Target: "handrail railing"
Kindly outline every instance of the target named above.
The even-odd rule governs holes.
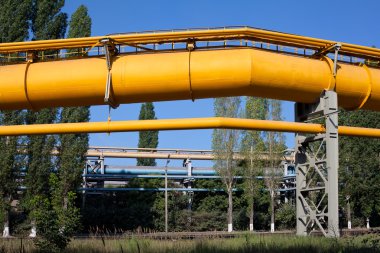
[[[319,51],[339,42],[336,41],[326,40],[286,33],[260,29],[245,26],[243,27],[229,27],[210,29],[197,29],[158,31],[138,33],[132,33],[80,38],[33,41],[28,42],[0,43],[0,54],[9,53],[59,49],[80,48],[86,47],[90,48],[100,46],[100,40],[106,38],[111,38],[116,45],[128,45],[169,43],[186,42],[190,40],[195,41],[239,40],[241,39],[271,43],[279,45],[294,46]],[[367,59],[380,59],[380,49],[341,42],[342,46],[339,52],[340,55],[352,56]]]

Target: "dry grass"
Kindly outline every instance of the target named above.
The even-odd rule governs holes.
[[[338,240],[326,238],[318,237],[274,236],[263,236],[246,234],[238,238],[228,239],[206,239],[184,240],[168,240],[118,239],[81,239],[73,240],[64,252],[69,253],[132,253],[162,253],[170,252],[183,253],[187,252],[192,253],[215,253],[239,252],[275,253],[279,252],[284,253],[292,253],[305,252],[309,253],[330,252],[359,252],[380,252],[380,236],[366,236],[343,238]],[[12,239],[14,240],[0,240],[0,252],[15,253],[39,252],[34,248],[32,240]]]

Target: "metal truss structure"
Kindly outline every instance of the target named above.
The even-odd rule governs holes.
[[[308,235],[315,229],[320,230],[325,236],[332,237],[339,237],[338,195],[338,130],[338,108],[336,91],[326,91],[321,95],[320,102],[314,105],[308,105],[296,104],[296,113],[299,120],[325,120],[326,133],[309,136],[298,134],[296,138],[296,154],[295,158],[296,168],[296,179],[297,235]]]

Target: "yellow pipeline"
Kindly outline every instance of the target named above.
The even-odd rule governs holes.
[[[130,54],[116,57],[112,66],[112,87],[115,100],[119,103],[133,103],[137,102],[194,99],[244,95],[310,103],[316,101],[323,89],[337,89],[339,106],[349,109],[361,108],[380,111],[380,70],[372,68],[339,63],[336,79],[332,78],[332,60],[320,60],[246,48],[244,49],[204,50],[163,53]],[[15,109],[32,108],[36,109],[55,106],[78,106],[103,104],[107,71],[105,59],[100,57],[91,58],[0,66],[0,109]]]
[[[319,124],[289,122],[230,118],[190,118],[186,119],[174,119],[122,121],[116,122],[96,122],[76,123],[46,124],[26,125],[4,126],[0,126],[0,136],[32,135],[53,134],[59,134],[115,132],[146,131],[155,130],[175,130],[198,129],[232,129],[251,130],[272,131],[287,132],[310,133],[316,134],[325,132],[325,128]],[[342,126],[338,128],[339,135],[343,135],[380,138],[380,129],[372,129]]]

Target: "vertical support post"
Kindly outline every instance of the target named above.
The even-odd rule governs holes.
[[[333,91],[324,91],[321,96],[319,103],[313,104],[296,104],[296,117],[298,121],[319,119],[321,115],[325,120],[326,133],[313,136],[309,136],[297,134],[296,141],[296,155],[295,159],[296,167],[296,182],[297,224],[297,235],[307,235],[317,228],[326,236],[331,237],[339,237],[338,183],[339,150],[338,143],[338,111],[337,94]]]
[[[167,179],[167,167],[165,167],[165,233],[168,233],[168,195],[167,186],[168,188],[167,182],[168,184]]]
[[[83,173],[82,180],[83,178],[82,184],[82,188],[85,189],[87,186],[87,181],[86,177],[87,171],[87,167],[88,165],[86,161],[86,165],[84,169],[83,168]],[[82,192],[82,210],[85,210],[86,198],[86,191],[84,190]]]
[[[338,196],[338,177],[339,157],[338,134],[338,112],[337,93],[333,91],[326,91],[324,95],[324,109],[326,133],[326,158],[327,174],[328,186],[327,190],[328,194],[328,237],[339,237],[339,209],[338,205],[339,201]]]
[[[101,175],[105,174],[105,171],[104,158],[102,155],[99,160],[100,162],[100,174],[103,174]]]
[[[299,168],[298,164],[303,164],[306,160],[306,156],[304,150],[304,148],[301,143],[304,141],[305,137],[298,134],[296,136],[296,150],[295,158],[296,170],[296,219],[297,217],[296,224],[296,235],[303,236],[307,235],[307,219],[306,215],[307,211],[302,200],[301,195],[301,189],[306,188],[306,177],[304,171]]]
[[[167,168],[170,161],[169,158],[170,158],[170,154],[169,153],[168,158],[165,167],[165,232],[167,235],[168,231],[168,193],[167,189],[168,187],[167,172]]]
[[[351,210],[350,201],[350,197],[348,194],[346,197],[346,201],[347,217],[347,223],[348,223],[347,225],[349,230],[353,229],[352,228],[351,223]]]

